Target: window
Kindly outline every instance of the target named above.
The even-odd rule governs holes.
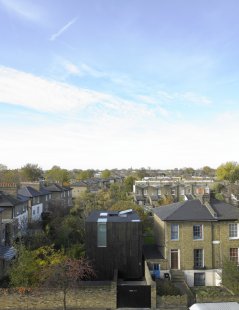
[[[107,245],[107,228],[106,221],[102,222],[98,222],[97,229],[97,246],[100,247],[106,247]]]
[[[148,190],[146,189],[144,189],[144,195],[147,195],[148,194]]]
[[[238,258],[238,248],[230,248],[230,261],[234,261],[233,262],[239,263]]]
[[[179,240],[179,225],[177,224],[171,224],[171,240]]]
[[[238,233],[238,224],[236,223],[232,223],[230,224],[229,225],[229,238],[232,239],[237,239],[239,238]]]
[[[35,210],[32,210],[32,215],[35,215]]]
[[[39,214],[39,205],[37,208],[37,214]]]
[[[194,273],[194,286],[205,286],[205,273]]]
[[[160,197],[161,193],[161,189],[158,189],[158,194]]]
[[[193,225],[193,239],[196,240],[202,240],[203,238],[203,225],[199,224],[197,225]]]
[[[203,257],[203,249],[194,249],[194,269],[201,268],[205,267],[204,266]]]

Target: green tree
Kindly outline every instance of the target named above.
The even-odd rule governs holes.
[[[231,290],[236,294],[239,294],[239,270],[237,264],[237,262],[231,261],[227,259],[225,259],[223,264],[222,271],[222,284],[226,287]]]
[[[124,181],[126,191],[129,193],[133,191],[133,186],[137,178],[131,175],[131,176],[126,177]]]
[[[103,170],[101,173],[101,177],[104,178],[109,178],[111,175],[111,171],[107,169]]]
[[[18,170],[16,169],[14,170],[4,170],[0,171],[0,180],[1,182],[12,183],[17,183],[17,185],[20,181],[20,175]]]
[[[215,169],[212,168],[208,166],[204,166],[202,169],[202,174],[205,176],[214,176],[215,174]]]
[[[9,272],[10,282],[11,285],[15,287],[35,287],[38,281],[38,276],[40,272],[40,266],[36,264],[35,257],[33,253],[33,252],[28,250],[24,245],[16,246],[17,250],[17,258],[13,262]]]
[[[43,174],[43,170],[37,164],[33,164],[29,163],[27,164],[21,168],[20,173],[21,177],[23,181],[38,181],[39,179]]]
[[[225,164],[221,164],[216,170],[216,176],[219,181],[222,180],[226,180],[230,182],[234,182],[237,180],[239,180],[239,165],[235,162],[229,161],[231,162],[226,162]]]
[[[64,183],[68,183],[69,181],[69,173],[66,169],[62,169],[58,166],[53,166],[51,169],[46,172],[45,176],[47,181],[50,182],[55,182],[59,183],[63,185]]]
[[[51,246],[44,246],[32,251],[28,249],[22,244],[16,246],[17,252],[17,259],[13,263],[11,267],[9,272],[10,280],[11,285],[15,287],[33,287],[37,286],[40,280],[42,269],[51,265],[57,264],[61,262],[65,257],[61,251],[57,251]]]
[[[91,178],[94,176],[94,170],[89,169],[87,170],[83,170],[76,174],[76,179],[79,180],[83,180]]]

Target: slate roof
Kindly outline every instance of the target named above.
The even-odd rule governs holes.
[[[71,190],[71,187],[65,186],[60,186],[59,184],[56,183],[52,184],[46,187],[43,188],[49,192],[61,192]]]
[[[160,219],[167,221],[206,221],[229,220],[234,220],[239,219],[239,209],[229,204],[216,200],[211,200],[210,205],[217,215],[217,217],[213,217],[206,206],[202,204],[198,198],[194,200],[189,200],[159,207],[152,210],[152,212],[156,214]]]
[[[44,188],[46,189],[46,190],[50,192],[61,192],[65,190],[59,185],[55,183],[50,185]]]
[[[20,204],[23,202],[19,199],[18,199],[11,195],[3,192],[4,191],[0,191],[0,207],[12,207]]]
[[[28,186],[21,188],[18,190],[18,194],[22,196],[29,197],[29,198],[41,196],[42,194],[38,191],[32,187],[31,186]]]
[[[211,205],[216,212],[218,216],[218,220],[235,220],[239,219],[239,208],[236,207],[230,204],[215,199],[211,201]]]

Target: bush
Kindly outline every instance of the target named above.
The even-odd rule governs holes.
[[[160,296],[168,295],[172,296],[173,295],[181,295],[180,290],[176,287],[173,284],[170,280],[158,280],[157,283],[157,294]]]

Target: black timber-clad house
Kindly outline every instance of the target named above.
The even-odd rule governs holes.
[[[142,223],[136,212],[131,210],[125,210],[127,211],[115,212],[95,211],[90,214],[86,220],[85,226],[86,230],[86,255],[92,262],[95,268],[97,274],[97,278],[101,280],[109,280],[113,278],[114,270],[118,269],[118,277],[124,279],[140,279],[143,275],[142,246]]]

